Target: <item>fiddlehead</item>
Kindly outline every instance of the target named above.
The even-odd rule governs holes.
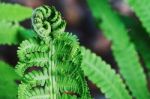
[[[90,95],[88,91],[87,85],[83,75],[83,73],[80,67],[82,58],[81,51],[76,36],[73,35],[69,33],[64,32],[65,26],[66,25],[65,21],[61,19],[61,17],[60,13],[56,11],[54,7],[43,6],[38,8],[34,10],[32,20],[32,24],[34,29],[37,34],[37,38],[23,41],[20,46],[18,52],[19,61],[17,66],[16,68],[16,72],[23,78],[22,82],[19,86],[19,88],[18,95],[19,99],[33,99],[31,98],[40,99],[90,99]]]
[[[48,6],[44,6],[39,8],[38,8],[34,10],[33,15],[32,21],[33,27],[36,32],[38,35],[39,36],[43,38],[44,37],[46,37],[50,35],[54,35],[54,33],[60,33],[64,32],[66,26],[66,22],[65,21],[61,19],[61,14],[57,11],[56,10],[54,7],[49,8]]]

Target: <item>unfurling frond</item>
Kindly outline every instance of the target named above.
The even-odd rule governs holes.
[[[57,11],[56,11],[55,7],[52,7],[44,6],[39,8],[38,8],[34,10],[32,18],[32,24],[34,28],[34,29],[39,37],[42,37],[40,38],[51,36],[56,34],[54,33],[60,33],[64,32],[66,26],[66,22],[61,18],[61,14]]]
[[[32,20],[32,24],[37,36],[34,38],[27,40],[26,40],[21,43],[19,48],[17,52],[18,53],[19,61],[16,67],[16,71],[23,79],[21,84],[19,85],[18,96],[19,99],[74,99],[91,99],[83,73],[83,72],[80,67],[81,65],[82,57],[78,42],[76,36],[73,35],[69,33],[64,32],[66,24],[64,20],[62,19],[60,13],[53,7],[43,6],[34,10]]]

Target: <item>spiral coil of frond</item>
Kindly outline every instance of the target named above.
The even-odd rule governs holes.
[[[87,85],[83,75],[83,73],[80,67],[82,58],[81,51],[79,47],[79,44],[76,37],[69,33],[64,32],[66,24],[64,20],[62,19],[60,13],[53,7],[43,6],[34,10],[32,20],[32,24],[34,29],[38,36],[34,39],[28,40],[23,41],[20,45],[18,52],[19,61],[16,67],[16,71],[23,79],[20,85],[19,84],[18,98],[21,99],[33,99],[31,98],[38,99],[91,99],[90,95],[88,91]]]
[[[51,36],[55,34],[56,33],[63,33],[65,29],[66,25],[66,22],[61,18],[61,14],[57,11],[56,11],[55,7],[42,6],[44,7],[40,7],[34,10],[32,18],[32,22],[34,30],[35,30],[38,35],[38,36],[42,38],[47,37],[51,35]]]

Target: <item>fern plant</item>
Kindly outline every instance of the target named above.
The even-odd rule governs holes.
[[[0,60],[0,73],[2,76],[0,80],[0,94],[0,98],[5,99],[17,99],[17,85],[15,81],[19,79],[18,74],[21,78],[21,82],[18,89],[18,98],[21,99],[87,99],[91,99],[91,98],[84,75],[91,81],[105,94],[106,98],[111,99],[130,99],[134,98],[139,99],[149,99],[150,97],[149,91],[147,88],[147,84],[146,77],[143,71],[143,69],[139,61],[139,57],[137,52],[135,48],[137,48],[139,52],[142,56],[148,68],[149,68],[149,53],[148,55],[149,48],[148,44],[149,38],[140,34],[134,34],[134,33],[130,35],[134,42],[132,43],[129,36],[125,26],[120,18],[116,12],[112,10],[107,0],[88,0],[88,4],[94,16],[98,21],[102,21],[102,23],[98,23],[99,27],[103,32],[106,37],[112,42],[112,50],[120,71],[119,73],[116,73],[114,69],[107,63],[95,54],[90,51],[84,47],[80,46],[77,37],[71,34],[72,33],[65,32],[66,22],[61,18],[61,14],[53,7],[43,6],[35,9],[31,15],[32,9],[21,6],[17,4],[13,5],[12,4],[0,3],[0,12],[3,13],[0,17],[0,44],[5,45],[16,45],[23,41],[20,45],[17,52],[19,60],[15,69],[18,75],[16,75],[12,68],[6,63]],[[127,0],[131,7],[133,4],[133,11],[135,11],[146,28],[148,28],[148,22],[144,15],[148,15],[149,14],[142,9],[148,9],[143,6],[144,3],[139,3],[139,0]],[[33,30],[25,28],[18,23],[24,20],[31,16]],[[144,39],[138,40],[140,38],[139,35],[144,38]],[[17,14],[16,15],[16,11],[21,13]],[[146,37],[147,43],[144,42]],[[136,32],[134,30],[133,32],[138,33],[137,29]],[[145,1],[148,5],[148,1],[144,0]],[[9,9],[13,10],[10,13]],[[1,86],[5,83],[6,86]],[[127,24],[128,27],[131,24]],[[11,16],[7,15],[11,14]],[[134,48],[134,44],[136,45]]]
[[[32,20],[32,24],[35,31],[37,35],[34,39],[26,40],[21,43],[18,52],[19,61],[16,68],[16,71],[23,79],[20,85],[19,84],[18,97],[20,99],[29,99],[33,98],[40,99],[44,98],[45,99],[78,99],[76,98],[85,99],[90,99],[90,95],[88,91],[87,85],[82,71],[80,67],[82,58],[81,54],[81,50],[79,48],[79,42],[78,44],[77,39],[74,35],[64,32],[66,24],[66,22],[61,18],[61,14],[53,7],[43,6],[42,7],[36,8],[33,13]]]
[[[120,77],[114,73],[114,72],[109,65],[107,65],[104,61],[100,60],[99,59],[98,57],[94,55],[84,48],[79,48],[77,49],[82,51],[82,52],[83,57],[84,57],[82,63],[82,68],[87,76],[93,81],[94,78],[94,84],[95,83],[97,84],[100,89],[101,87],[103,91],[106,95],[106,97],[114,99],[115,97],[119,97],[123,99],[129,99],[131,98],[128,94],[127,90],[126,90],[122,81]],[[27,57],[31,50],[33,56],[33,54],[35,49],[38,49],[37,53],[41,51],[39,50],[48,51],[47,49],[48,49],[45,45],[43,46],[44,43],[40,44],[39,43],[37,40],[41,39],[40,43],[43,40],[40,38],[44,36],[41,36],[35,38],[36,35],[32,31],[24,29],[19,27],[20,35],[25,36],[24,38],[29,38],[34,37],[34,39],[28,40],[23,41],[23,42],[20,47],[23,48],[21,47],[29,46],[25,48],[24,51],[22,49],[19,51],[18,52],[21,58],[20,58],[21,60],[28,59]],[[31,66],[33,67],[32,65],[44,64],[44,63],[40,61],[42,61],[46,59],[39,56],[39,60],[38,58],[36,62],[31,61],[27,60],[27,61],[32,63],[30,63],[30,66],[28,62],[28,65],[26,68],[19,66],[18,67],[16,71],[18,72],[18,74],[24,78],[24,71]],[[21,84],[19,88],[19,96],[20,98],[24,98],[24,92],[23,90],[27,91],[26,88],[28,89],[27,85],[23,84]],[[111,83],[112,79],[108,80],[105,75],[101,75],[101,74],[106,73],[107,73],[106,75],[114,75],[115,78],[112,80],[117,83],[113,84],[112,83],[112,87],[108,85]],[[76,41],[76,37],[69,34],[63,33],[64,37],[66,34],[66,38],[68,38],[67,35],[71,38],[73,38],[75,42]],[[54,37],[56,38],[59,33],[55,32],[50,32],[51,34],[51,36],[54,40],[53,36]],[[101,68],[101,64],[103,67],[104,71],[101,73],[98,72],[97,69],[97,68]],[[16,38],[18,39],[18,35],[12,34],[13,32],[10,33],[11,37]],[[39,33],[37,29],[40,29],[35,26],[35,29],[40,36],[42,34],[39,34],[43,32],[41,32]],[[90,68],[93,70],[91,72],[87,72],[89,71],[85,68]],[[91,57],[93,57],[93,61],[89,61],[90,56]],[[46,81],[45,79],[41,79],[41,82],[45,82]],[[42,24],[35,24],[38,26],[42,27]],[[92,68],[92,64],[94,67],[94,65],[98,66],[93,69]],[[42,76],[38,76],[38,77],[42,77],[43,74],[41,73],[38,74]],[[82,56],[78,57],[78,58],[81,62],[81,58]],[[89,75],[89,73],[93,73],[94,71],[94,75]],[[25,81],[29,83],[30,80],[26,79],[27,80]],[[64,30],[64,27],[62,27],[61,31],[60,32]],[[53,29],[53,31],[57,31],[57,29]],[[63,22],[61,22],[57,24],[59,25]],[[54,33],[58,33],[56,35],[52,34]],[[118,88],[116,85],[116,84],[120,86]],[[10,42],[14,42],[12,39]],[[89,59],[87,56],[85,55],[89,55]],[[119,93],[120,90],[123,93]],[[17,44],[18,42],[18,41],[14,43]],[[33,81],[32,83],[36,82],[37,81]],[[77,47],[77,46],[75,43],[74,45]],[[97,61],[95,65],[95,60]],[[106,72],[107,70],[111,72]],[[33,49],[29,48],[32,47],[33,47]],[[41,11],[45,11],[44,9]],[[95,79],[96,77],[97,79],[96,81]],[[108,86],[106,89],[106,85]],[[73,93],[69,93],[67,94],[71,94]],[[49,21],[52,23],[54,22]],[[68,42],[68,39],[67,41],[64,42]],[[23,56],[26,55],[27,53],[27,56]],[[20,61],[19,64],[17,65],[20,65]],[[25,63],[24,65],[21,66],[25,66]],[[36,94],[39,95],[40,93]],[[5,40],[8,41],[8,40],[9,39]],[[62,44],[64,45],[63,42]],[[72,80],[71,83],[73,82]],[[78,86],[74,87],[75,88]],[[123,96],[121,95],[124,94]],[[57,13],[59,12],[55,12]],[[57,14],[56,15],[57,18]],[[58,29],[60,29],[59,27]],[[45,37],[47,37],[46,35]],[[63,51],[62,53],[64,53]],[[65,62],[64,64],[66,64]],[[99,76],[100,74],[101,76]],[[20,91],[21,89],[21,93]],[[47,92],[46,90],[45,92]],[[88,58],[85,58],[86,57]],[[65,84],[64,85],[65,87]]]

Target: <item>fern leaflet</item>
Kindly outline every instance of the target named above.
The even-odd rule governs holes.
[[[16,23],[13,24],[12,22],[1,21],[0,24],[0,36],[1,34],[0,39],[0,44],[6,44],[10,45],[13,44],[17,44],[18,43],[18,39],[17,35],[19,34],[17,34],[19,27],[20,26]]]
[[[122,17],[122,19],[128,29],[132,28],[129,32],[130,37],[131,35],[131,40],[133,41],[136,46],[137,49],[139,53],[143,59],[147,69],[150,71],[150,60],[149,62],[150,59],[149,49],[150,50],[149,44],[150,40],[148,34],[146,34],[146,32],[144,28],[140,26],[141,25],[137,22],[138,21],[130,17]]]
[[[24,7],[20,5],[16,4],[1,3],[0,4],[0,13],[1,13],[0,17],[0,21],[4,20],[9,21],[22,21],[26,19],[31,17],[32,9],[30,8]]]
[[[117,75],[113,69],[111,69],[110,65],[106,64],[101,58],[97,56],[93,53],[92,53],[88,50],[87,50],[83,47],[81,47],[81,48],[83,55],[84,59],[83,57],[82,69],[83,69],[86,76],[101,89],[104,94],[105,92],[106,98],[111,99],[131,99],[131,97],[128,93],[128,92],[125,88],[125,86],[122,81],[122,80],[118,74]]]
[[[133,95],[135,97],[138,99],[149,99],[150,95],[148,89],[147,90],[147,85],[146,78],[143,72],[143,70],[140,63],[139,64],[139,59],[136,51],[134,46],[130,41],[126,29],[125,31],[125,27],[120,20],[115,12],[113,12],[108,4],[108,1],[106,0],[88,0],[89,7],[90,7],[93,13],[94,17],[95,17],[100,20],[100,19],[102,20],[102,24],[99,24],[99,25],[102,29],[104,33],[107,38],[112,41],[112,47],[113,53],[120,69],[120,72],[122,76],[123,76]],[[137,70],[136,71],[136,72],[133,71]],[[140,84],[139,82],[140,80]]]
[[[130,6],[132,10],[133,10],[140,20],[145,28],[150,35],[150,27],[149,29],[150,25],[150,13],[149,15],[150,4],[149,0],[141,0],[143,1],[139,0],[125,0]]]
[[[1,60],[0,61],[0,77],[1,75],[0,80],[0,92],[1,90],[0,95],[0,99],[16,99],[17,91],[17,83],[16,85],[15,80],[19,79],[19,77],[15,72],[13,69],[14,68],[11,68],[8,64]]]

